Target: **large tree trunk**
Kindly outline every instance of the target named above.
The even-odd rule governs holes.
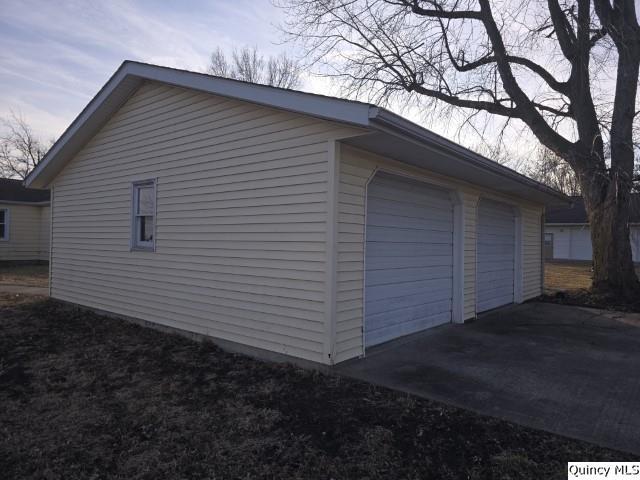
[[[627,182],[622,182],[612,179],[607,186],[604,193],[599,189],[583,189],[583,194],[589,218],[593,251],[593,290],[598,293],[628,301],[637,301],[640,297],[640,285],[633,266],[629,232],[629,205],[630,189]]]

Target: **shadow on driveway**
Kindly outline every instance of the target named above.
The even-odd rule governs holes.
[[[640,328],[607,318],[597,312],[575,307],[533,302],[501,309],[481,316],[477,321],[463,325],[447,325],[391,342],[371,349],[365,358],[350,361],[335,367],[338,373],[508,420],[524,425],[614,448],[640,454]]]

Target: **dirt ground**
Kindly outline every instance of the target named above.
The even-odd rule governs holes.
[[[190,478],[232,479],[283,478],[343,479],[352,478],[516,479],[565,478],[567,461],[596,461],[633,460],[627,455],[363,383],[283,365],[265,363],[243,356],[226,353],[208,342],[201,343],[64,306],[52,300],[23,300],[0,307],[0,470],[6,479],[131,479]]]
[[[592,275],[590,262],[545,262],[545,277],[544,294],[539,300],[556,303],[589,307],[601,309],[640,313],[640,299],[634,300],[621,300],[617,298],[609,298],[590,291]],[[640,263],[636,267],[636,272],[640,277]]]
[[[4,265],[0,262],[0,285],[16,285],[40,287],[48,287],[48,265]]]

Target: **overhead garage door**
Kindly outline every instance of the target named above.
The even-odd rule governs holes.
[[[365,346],[372,346],[392,339],[451,321],[453,261],[453,207],[448,192],[422,183],[386,174],[377,174],[368,186],[367,205],[365,269]]]
[[[481,312],[512,303],[514,299],[515,241],[515,216],[512,206],[485,199],[481,199],[478,206],[477,257],[477,311]]]

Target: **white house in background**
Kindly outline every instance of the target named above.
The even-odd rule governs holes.
[[[567,197],[374,105],[219,78],[203,74],[126,61],[55,144],[27,181],[29,187],[52,188],[52,257],[50,289],[54,298],[104,311],[213,337],[226,346],[260,355],[279,354],[327,365],[363,355],[373,345],[448,322],[461,323],[482,311],[538,296],[542,290],[542,216],[545,205],[568,204]]]
[[[0,178],[0,262],[36,262],[49,260],[50,212],[49,192],[45,190],[31,189],[23,187],[22,180]]]
[[[545,259],[592,261],[592,247],[589,224],[582,196],[571,197],[573,205],[566,207],[551,207],[547,209],[545,220]],[[630,238],[633,258],[633,262],[640,262],[640,194],[632,194],[631,199],[630,230]]]

